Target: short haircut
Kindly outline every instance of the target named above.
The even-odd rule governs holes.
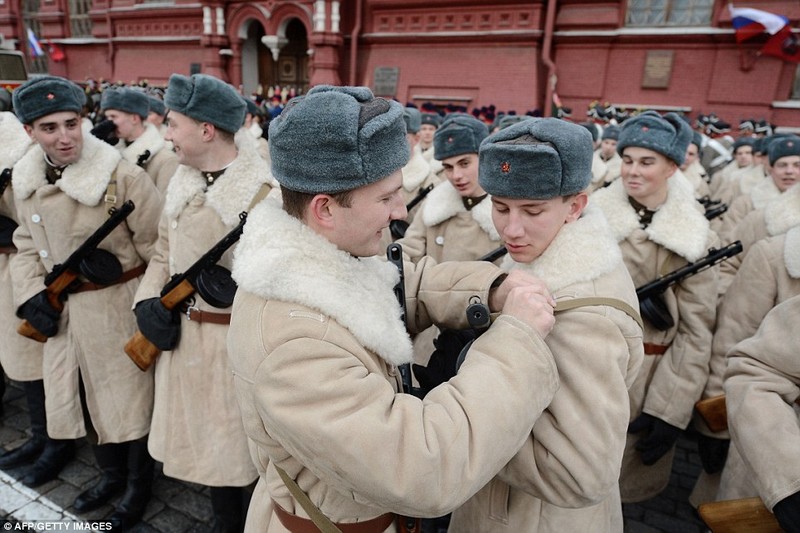
[[[307,193],[295,191],[281,185],[281,191],[284,210],[290,215],[302,221],[305,216],[305,211],[313,198],[318,194],[327,194],[332,197],[337,204],[345,208],[351,207],[352,203],[352,190],[345,191],[337,193]]]

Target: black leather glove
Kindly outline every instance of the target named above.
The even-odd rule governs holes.
[[[43,290],[32,297],[23,304],[18,311],[18,315],[28,321],[34,328],[47,337],[52,337],[56,335],[58,331],[60,312],[51,306],[48,300],[46,292]]]
[[[15,230],[18,226],[16,222],[12,219],[8,217],[0,215],[0,246],[10,246],[14,244],[12,238]]]
[[[698,451],[703,469],[709,474],[714,474],[720,472],[724,467],[727,457],[730,444],[730,439],[720,439],[703,435],[701,434],[698,439]]]
[[[469,341],[474,339],[476,334],[471,330],[458,330],[444,329],[434,341],[435,350],[431,356],[427,366],[412,364],[412,370],[420,385],[420,389],[423,396],[440,384],[446,382],[457,374],[456,362],[462,349]]]
[[[628,433],[638,433],[644,431],[647,433],[636,443],[636,448],[640,453],[643,464],[649,466],[654,464],[667,453],[676,443],[682,432],[680,428],[671,425],[658,418],[648,414],[643,413],[629,424]]]
[[[781,527],[786,533],[800,533],[800,492],[797,492],[777,503],[773,508],[773,512]]]
[[[106,119],[94,126],[91,131],[92,134],[99,139],[113,146],[117,144],[119,140],[116,136],[116,127],[113,121],[109,119]]]
[[[175,349],[179,341],[181,330],[180,316],[178,310],[168,310],[161,302],[158,297],[141,301],[135,308],[138,328],[146,338],[162,351]]]

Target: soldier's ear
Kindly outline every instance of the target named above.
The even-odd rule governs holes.
[[[335,222],[333,210],[337,205],[335,199],[331,196],[327,194],[317,194],[310,200],[307,210],[307,221],[311,226],[328,230],[334,229]]]

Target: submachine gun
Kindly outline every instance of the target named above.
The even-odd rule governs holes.
[[[642,317],[648,320],[657,330],[664,331],[674,327],[674,320],[668,310],[662,296],[667,289],[685,279],[740,253],[743,249],[741,241],[737,241],[720,249],[710,249],[708,255],[695,262],[682,267],[636,289]]]
[[[404,220],[392,220],[389,226],[391,234],[394,239],[403,238],[409,226],[408,222]],[[420,189],[418,193],[406,206],[407,211],[411,211],[415,206],[421,202],[434,187],[434,185],[432,184],[424,188]]]
[[[407,309],[405,295],[403,254],[401,245],[397,243],[392,243],[387,248],[386,252],[388,261],[394,265],[398,269],[399,275],[399,280],[394,289],[395,295],[401,308],[401,321],[406,324]],[[416,395],[416,390],[413,386],[411,372],[411,366],[409,362],[398,366],[402,382],[403,392]]]
[[[160,301],[170,311],[191,300],[196,291],[209,304],[218,308],[226,308],[232,305],[237,286],[230,276],[230,271],[216,264],[225,252],[239,240],[247,219],[247,213],[243,212],[239,214],[240,223],[183,273],[173,275],[169,282],[162,288]],[[123,349],[140,370],[145,371],[151,367],[161,351],[138,330]]]
[[[98,245],[119,225],[125,220],[135,207],[133,200],[128,200],[120,208],[112,207],[109,211],[110,217],[71,254],[63,263],[56,265],[44,280],[46,293],[49,304],[60,313],[63,309],[63,302],[66,298],[70,288],[81,274],[94,283],[109,285],[121,277],[122,271],[120,263],[111,253],[104,250],[98,249]],[[42,343],[47,342],[47,338],[25,319],[17,329],[17,333]]]
[[[4,168],[0,174],[0,196],[2,196],[5,190],[11,181],[12,175],[12,168]]]

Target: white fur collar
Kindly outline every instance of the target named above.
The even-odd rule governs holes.
[[[402,169],[402,185],[405,190],[409,192],[414,191],[420,187],[430,173],[430,166],[417,148],[412,151],[412,156],[409,161]]]
[[[256,206],[249,215],[243,234],[234,254],[233,277],[241,289],[265,298],[297,303],[318,310],[344,326],[364,346],[391,364],[398,365],[410,362],[412,358],[412,345],[403,323],[400,319],[401,311],[393,290],[400,277],[395,266],[376,257],[356,258],[343,251],[296,219],[285,213],[278,202],[270,197]]]
[[[239,154],[222,176],[206,192],[206,183],[199,170],[181,164],[169,182],[166,193],[164,211],[169,218],[175,218],[195,196],[199,196],[218,213],[224,224],[232,227],[238,223],[240,213],[246,210],[261,185],[265,183],[271,184],[272,178],[267,165],[260,157],[255,149],[255,143],[251,140],[246,142],[238,132],[235,139]],[[244,132],[244,136],[250,135]]]
[[[0,146],[2,146],[2,150],[0,150],[0,171],[7,168],[13,168],[16,163],[21,159],[33,142],[22,125],[13,113],[9,112],[0,112]]]
[[[550,292],[556,292],[572,284],[591,281],[614,270],[622,261],[622,253],[601,210],[593,205],[589,205],[577,221],[564,225],[544,253],[530,264],[521,264],[516,262],[507,254],[500,267],[507,271],[518,269],[526,271],[542,279],[547,285]]]
[[[161,135],[153,124],[146,123],[144,131],[141,136],[130,144],[122,148],[121,152],[124,159],[129,162],[135,165],[138,163],[139,158],[145,151],[149,151],[150,154],[146,161],[148,161],[164,148],[165,142]]]
[[[764,210],[764,218],[767,230],[770,236],[779,235],[785,233],[791,228],[800,224],[800,184],[796,184],[790,188],[784,193],[772,200]]]
[[[422,207],[423,223],[429,227],[434,226],[462,212],[466,212],[461,196],[449,181],[444,181],[434,187],[428,195]],[[500,238],[494,226],[491,215],[491,196],[487,196],[484,200],[470,210],[471,216],[485,232],[489,235],[492,240],[499,240]]]
[[[651,223],[645,230],[650,239],[690,261],[695,261],[705,255],[709,234],[709,222],[698,208],[693,189],[679,169],[668,181],[669,190],[667,200],[655,213]],[[616,180],[608,187],[597,191],[590,196],[590,202],[599,206],[605,214],[614,235],[618,242],[623,240],[640,227],[638,216],[629,202],[622,180]]]
[[[753,209],[762,209],[769,203],[781,195],[780,191],[775,184],[771,177],[767,177],[761,181],[751,189],[749,193],[753,204]]]
[[[784,243],[784,255],[785,265],[790,276],[795,279],[800,279],[800,226],[796,226],[787,231]]]
[[[257,123],[255,122],[254,121],[248,129],[248,131],[252,136],[253,138],[257,139],[262,137],[263,131],[262,127]]]
[[[122,157],[118,150],[84,131],[82,152],[78,161],[66,167],[56,185],[68,196],[84,205],[93,206],[97,205],[104,195],[111,177]],[[43,150],[37,145],[27,152],[15,167],[12,182],[16,199],[27,199],[35,190],[48,183],[45,176],[46,166]]]

